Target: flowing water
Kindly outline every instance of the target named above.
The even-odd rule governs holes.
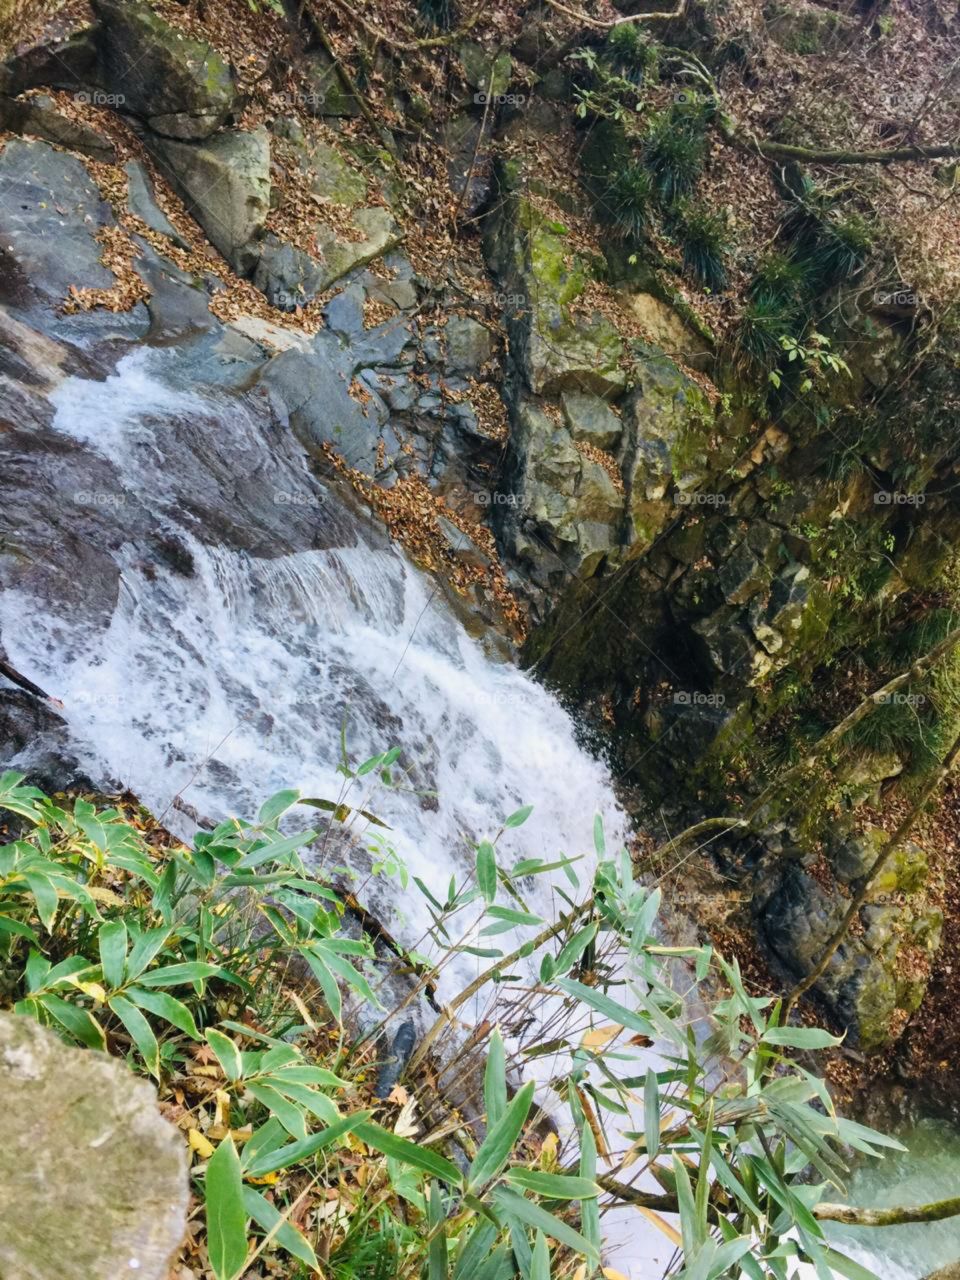
[[[404,786],[367,793],[355,785],[346,802],[372,807],[388,826],[380,847],[347,850],[357,874],[367,878],[372,862],[396,859],[441,897],[452,874],[462,879],[472,864],[471,845],[524,803],[536,806],[528,823],[504,838],[506,857],[582,855],[581,880],[589,881],[594,813],[603,813],[609,846],[615,847],[627,827],[605,767],[578,745],[571,719],[548,693],[511,665],[494,660],[464,629],[437,590],[370,521],[309,468],[291,432],[259,395],[216,386],[190,352],[141,348],[126,355],[105,379],[66,377],[50,394],[55,411],[0,439],[5,455],[0,491],[5,544],[28,553],[4,562],[0,633],[12,664],[64,702],[72,751],[89,777],[125,785],[177,830],[232,814],[253,816],[263,799],[284,786],[336,800],[345,782],[337,770],[344,740],[354,763],[394,745],[403,747]],[[906,1199],[909,1179],[938,1177],[929,1142],[956,1168],[956,1139],[925,1133],[922,1153],[858,1175],[851,1198]],[[661,1235],[629,1210],[610,1221],[618,1267],[636,1279],[659,1273],[672,1251]],[[429,921],[419,895],[384,874],[365,884],[364,899],[397,937],[412,944]],[[920,1275],[931,1267],[929,1247],[917,1245],[918,1228],[902,1232],[882,1259],[868,1237],[858,1247],[862,1259],[890,1280]],[[448,991],[459,989],[484,962],[466,957],[447,975]],[[547,918],[557,909],[545,879],[527,902]],[[960,1255],[960,1242],[942,1229],[935,1256]]]

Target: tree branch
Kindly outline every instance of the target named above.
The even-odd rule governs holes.
[[[717,119],[718,131],[727,144],[759,155],[769,160],[841,165],[882,164],[901,163],[960,157],[960,142],[930,146],[912,146],[888,149],[866,150],[852,150],[805,147],[741,135],[729,118],[720,114]]]
[[[939,1221],[960,1214],[960,1196],[921,1205],[874,1209],[822,1202],[813,1207],[813,1216],[821,1221],[834,1221],[855,1226],[888,1226],[910,1223]]]

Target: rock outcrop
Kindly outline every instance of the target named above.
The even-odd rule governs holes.
[[[28,1017],[0,1013],[0,1078],[6,1111],[3,1127],[5,1156],[0,1173],[0,1273],[12,1280],[116,1280],[128,1276],[143,1280],[166,1280],[171,1259],[185,1232],[189,1196],[186,1147],[177,1131],[159,1115],[154,1088],[131,1073],[124,1064],[101,1053],[69,1047]]]

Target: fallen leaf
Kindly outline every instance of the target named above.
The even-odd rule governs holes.
[[[211,1142],[197,1129],[191,1128],[188,1134],[188,1140],[190,1148],[196,1152],[201,1159],[205,1160],[210,1158],[214,1155],[215,1148]]]
[[[584,1034],[581,1044],[584,1048],[593,1049],[602,1048],[612,1040],[623,1030],[623,1025],[613,1025],[591,1029]]]

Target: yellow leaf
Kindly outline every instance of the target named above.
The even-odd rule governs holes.
[[[627,1280],[627,1277],[622,1273],[614,1268],[606,1267],[602,1267],[601,1270],[603,1277],[607,1280]]]
[[[244,1179],[252,1184],[273,1186],[279,1181],[279,1175],[276,1171],[260,1177],[252,1177],[248,1176]]]
[[[308,1027],[312,1030],[317,1030],[316,1024],[311,1015],[306,1005],[299,995],[294,991],[284,987],[284,992],[294,1005]]]
[[[214,1095],[216,1103],[215,1126],[223,1128],[229,1128],[230,1107],[231,1101],[230,1096],[224,1089],[217,1089]]]
[[[573,1274],[572,1280],[586,1280],[587,1270],[585,1264],[580,1264]]]
[[[546,1170],[555,1167],[557,1162],[559,1143],[558,1137],[556,1133],[550,1132],[544,1140],[541,1150],[540,1157],[540,1163],[542,1168]]]
[[[75,978],[70,978],[69,981],[77,988],[94,999],[98,1003],[103,1003],[106,998],[106,991],[99,983],[82,981]]]
[[[623,1029],[622,1025],[612,1025],[604,1027],[594,1028],[585,1033],[581,1043],[583,1048],[594,1049],[602,1048],[617,1036]]]
[[[676,1246],[682,1248],[683,1244],[681,1235],[667,1222],[660,1215],[654,1211],[644,1207],[637,1206],[640,1212],[656,1227]]]
[[[197,1129],[191,1128],[188,1134],[188,1139],[189,1145],[198,1155],[203,1160],[211,1158],[214,1153],[215,1149],[211,1142]]]

